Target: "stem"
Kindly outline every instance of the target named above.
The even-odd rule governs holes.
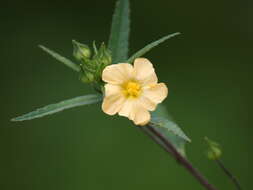
[[[206,178],[195,168],[194,168],[190,162],[179,153],[171,143],[171,142],[166,139],[161,133],[154,128],[150,126],[147,125],[146,127],[140,127],[140,129],[144,131],[147,134],[157,143],[162,146],[164,150],[172,155],[175,159],[176,160],[190,172],[199,182],[201,184],[208,190],[217,190],[214,186],[210,184]]]
[[[237,190],[242,190],[241,186],[240,186],[239,182],[235,176],[226,168],[221,160],[218,159],[214,161],[216,161],[216,162],[219,166],[224,172],[231,180],[234,184],[236,186]]]
[[[139,127],[143,132],[147,134],[150,138],[158,144],[167,152],[171,154],[172,154],[172,151],[158,138],[160,137],[155,136],[149,129],[148,127]]]

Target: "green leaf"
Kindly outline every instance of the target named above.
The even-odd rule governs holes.
[[[130,23],[129,14],[130,10],[129,5],[129,0],[119,0],[116,5],[115,11],[113,17],[111,29],[111,32],[109,41],[108,46],[112,53],[112,62],[114,63],[118,63],[124,61],[126,61],[128,57],[129,34],[130,28]]]
[[[79,65],[76,64],[70,60],[51,50],[45,47],[46,46],[39,45],[40,48],[44,51],[49,54],[53,57],[60,62],[61,62],[75,71],[79,72],[80,70],[80,69]]]
[[[192,142],[191,141],[184,133],[175,122],[172,121],[163,117],[153,117],[150,124],[152,126],[163,128],[167,130],[177,136],[188,142]]]
[[[147,45],[143,48],[130,57],[127,62],[132,63],[135,59],[140,57],[147,53],[148,52],[155,47],[169,39],[176,36],[180,34],[178,31],[177,33],[175,33],[162,37],[162,38]]]
[[[160,104],[156,110],[152,114],[150,125],[160,132],[174,145],[178,152],[179,152],[183,155],[186,156],[185,149],[185,145],[187,142],[191,142],[191,141],[184,133],[178,125],[172,120],[164,106]]]
[[[11,121],[18,121],[31,120],[37,118],[43,117],[47,115],[53,114],[64,110],[67,109],[79,106],[91,104],[98,102],[102,99],[101,95],[93,94],[92,95],[88,95],[72,98],[74,99],[65,100],[61,102],[54,104],[48,105],[44,107],[38,109],[34,111],[23,115],[15,118],[11,119]]]

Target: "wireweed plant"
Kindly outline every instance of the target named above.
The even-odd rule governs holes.
[[[173,157],[180,164],[188,170],[205,189],[212,190],[217,190],[217,188],[210,184],[206,178],[195,168],[187,158],[185,149],[185,145],[191,142],[191,140],[176,123],[171,118],[162,102],[167,97],[168,89],[165,83],[158,83],[158,78],[153,65],[147,58],[143,58],[144,55],[160,44],[179,35],[179,32],[167,35],[147,45],[132,55],[128,56],[129,48],[129,34],[130,30],[129,5],[129,0],[118,0],[113,17],[111,31],[108,43],[103,43],[98,46],[94,43],[90,47],[75,40],[72,41],[73,45],[73,55],[75,61],[68,59],[44,46],[40,45],[39,47],[60,62],[64,64],[78,74],[81,82],[94,86],[94,94],[85,95],[62,101],[58,103],[48,105],[31,112],[12,119],[11,121],[24,121],[42,117],[56,113],[67,109],[90,104],[94,104],[94,106],[100,106],[104,113],[111,115],[117,114],[126,117],[132,121],[137,129],[141,130]],[[205,138],[209,147],[207,155],[209,159],[215,160],[218,164],[232,180],[238,189],[242,189],[234,176],[228,171],[220,160],[221,150],[217,143]]]

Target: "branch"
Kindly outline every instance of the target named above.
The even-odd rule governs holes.
[[[216,161],[216,162],[219,166],[224,172],[232,181],[235,185],[237,189],[238,190],[242,190],[241,186],[240,186],[239,182],[235,176],[226,168],[221,160],[218,159],[214,161]]]
[[[178,162],[179,163],[189,171],[191,175],[195,177],[199,182],[201,184],[208,190],[217,190],[214,186],[210,184],[206,178],[195,168],[192,165],[188,160],[179,153],[171,143],[171,142],[166,139],[161,133],[154,128],[148,125],[144,127],[139,127],[139,128],[154,140],[157,144],[161,145],[164,150],[172,155]]]

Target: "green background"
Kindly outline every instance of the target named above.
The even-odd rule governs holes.
[[[22,1],[14,0],[3,3],[0,8],[1,34],[1,81],[0,170],[0,190],[70,190],[91,189],[130,190],[148,189],[199,190],[203,189],[194,178],[161,149],[137,129],[125,118],[107,116],[103,114],[99,106],[80,107],[40,119],[12,124],[9,118],[28,112],[45,105],[92,92],[91,88],[78,80],[78,75],[37,48],[37,44],[42,44],[71,58],[72,54],[71,40],[75,39],[90,45],[94,39],[98,42],[107,41],[110,29],[111,16],[114,8],[115,0],[69,1]],[[179,31],[183,34],[168,41],[146,55],[155,65],[160,81],[166,82],[170,92],[165,104],[173,117],[192,140],[191,144],[187,145],[188,158],[208,177],[211,183],[224,190],[234,188],[213,161],[207,160],[204,154],[205,148],[202,137],[207,136],[219,142],[224,149],[223,161],[239,178],[244,189],[252,189],[253,152],[252,143],[253,122],[251,117],[253,104],[252,97],[253,91],[252,82],[253,78],[252,31],[252,3],[246,0],[238,1],[219,0],[207,1],[196,0],[190,1],[171,1],[159,0],[153,1],[131,0],[131,37],[130,42],[131,54],[146,44],[167,34]]]

